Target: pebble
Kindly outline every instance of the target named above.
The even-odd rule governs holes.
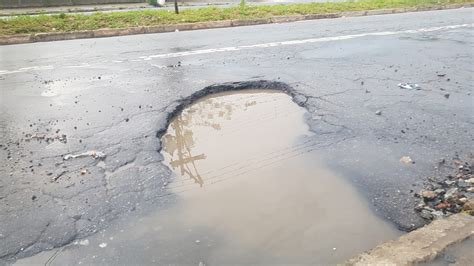
[[[469,187],[469,184],[465,181],[461,179],[457,181],[457,186],[462,187],[460,188],[465,188]]]
[[[428,199],[434,199],[437,195],[434,191],[424,190],[419,193],[423,198]]]
[[[78,241],[79,245],[88,246],[89,244],[89,240],[87,239],[83,240],[80,240],[79,243]]]
[[[473,167],[467,162],[463,162],[457,158],[453,160],[456,172],[448,175],[443,179],[436,177],[429,176],[427,179],[430,185],[425,186],[427,187],[414,195],[423,199],[413,208],[423,219],[432,220],[437,218],[446,216],[463,211],[474,215],[474,202],[472,198],[474,191],[474,186]],[[448,163],[443,158],[442,164]]]
[[[461,203],[465,203],[469,200],[467,198],[463,197],[464,198],[460,198],[458,201]]]
[[[430,211],[426,210],[422,210],[420,213],[420,216],[425,219],[430,220],[432,220],[434,218]]]
[[[458,188],[452,188],[448,190],[447,191],[444,196],[445,199],[449,199],[453,197],[454,197],[454,195],[458,192]]]
[[[378,110],[374,113],[377,115],[381,115],[383,113],[379,110]]]
[[[445,209],[451,206],[450,205],[450,204],[446,202],[442,202],[438,204],[435,206],[435,209],[441,210],[439,209]]]
[[[412,159],[408,156],[404,156],[400,158],[400,162],[407,164],[413,163]]]
[[[450,186],[453,184],[457,182],[450,180],[446,180],[444,183],[449,186]]]

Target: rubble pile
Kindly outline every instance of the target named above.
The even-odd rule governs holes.
[[[425,219],[430,220],[440,217],[446,216],[464,211],[474,216],[474,183],[473,166],[466,162],[455,160],[454,163],[456,170],[454,174],[441,179],[437,179],[432,177],[428,177],[429,185],[424,189],[414,195],[422,200],[420,202],[415,208],[419,215]]]

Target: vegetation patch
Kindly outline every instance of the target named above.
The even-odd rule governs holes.
[[[277,5],[249,5],[242,2],[232,7],[218,7],[214,6],[192,9],[185,9],[176,14],[172,10],[156,9],[122,12],[99,12],[91,14],[71,14],[20,16],[0,20],[0,35],[10,35],[28,33],[55,32],[67,32],[83,30],[92,30],[106,28],[121,28],[147,26],[168,25],[173,24],[240,19],[238,20],[265,18],[276,16],[322,14],[349,11],[358,11],[391,8],[414,7],[429,7],[450,4],[473,3],[473,0],[362,0],[356,1],[333,3],[308,3]]]

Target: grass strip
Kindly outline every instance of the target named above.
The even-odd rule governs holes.
[[[356,1],[326,3],[306,3],[274,5],[245,5],[241,4],[230,7],[220,7],[212,6],[208,7],[184,9],[177,15],[172,10],[152,9],[136,11],[118,12],[99,12],[91,14],[69,14],[21,16],[0,20],[0,35],[7,35],[48,32],[68,32],[82,30],[92,30],[104,28],[122,28],[144,26],[150,26],[225,20],[266,18],[274,16],[321,14],[348,11],[358,11],[391,8],[416,7],[427,7],[450,4],[474,3],[474,0],[362,0]]]

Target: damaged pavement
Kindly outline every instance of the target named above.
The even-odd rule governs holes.
[[[136,216],[174,204],[174,196],[165,188],[171,177],[171,171],[162,164],[159,136],[163,134],[172,115],[197,98],[211,92],[234,89],[259,88],[283,90],[292,95],[295,102],[307,109],[306,121],[314,135],[318,149],[326,164],[351,182],[369,202],[376,213],[407,232],[428,223],[416,209],[420,199],[415,195],[427,187],[427,177],[443,177],[451,170],[439,165],[440,159],[451,165],[452,158],[465,162],[472,161],[473,134],[472,61],[472,9],[452,10],[314,21],[246,27],[18,45],[1,47],[0,79],[2,106],[0,124],[0,161],[0,261],[9,262],[73,242],[106,228],[113,220],[132,215]],[[375,36],[240,50],[231,49],[203,54],[185,52],[243,45],[378,32],[417,30],[448,25],[469,25],[459,28]],[[417,84],[416,89],[400,88],[398,84]]]

